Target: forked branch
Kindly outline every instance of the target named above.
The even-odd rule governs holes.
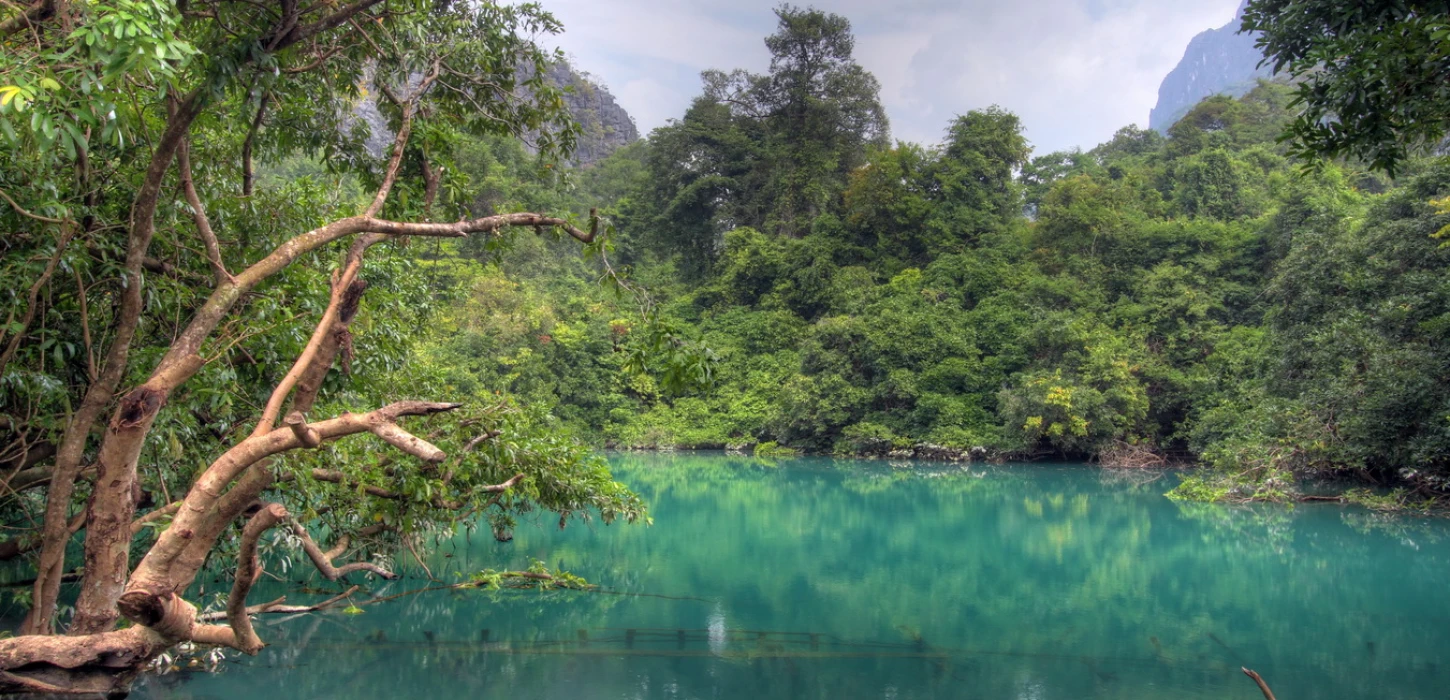
[[[353,562],[340,567],[335,567],[329,555],[339,554],[336,549],[324,552],[310,536],[305,527],[300,522],[293,520],[291,525],[293,533],[301,540],[304,551],[315,566],[329,581],[335,581],[341,577],[356,571],[367,571],[388,580],[395,579],[397,575],[369,562]]]

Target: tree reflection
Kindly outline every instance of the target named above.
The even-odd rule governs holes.
[[[257,658],[237,661],[222,678],[152,679],[143,690],[151,695],[229,697],[659,697],[963,697],[1210,698],[1254,696],[1237,667],[1252,665],[1284,696],[1440,698],[1437,663],[1450,642],[1438,584],[1450,551],[1439,522],[1417,522],[1414,535],[1369,524],[1337,506],[1232,508],[1175,503],[1161,496],[1163,489],[1080,466],[943,466],[903,469],[880,463],[795,458],[767,467],[751,459],[682,454],[619,456],[615,473],[650,502],[657,524],[650,528],[558,528],[553,521],[521,522],[512,545],[460,537],[427,562],[440,577],[484,568],[521,567],[535,557],[597,582],[599,592],[442,590],[365,608],[362,615],[327,614],[263,622],[274,645]],[[1419,551],[1399,544],[1413,535]]]

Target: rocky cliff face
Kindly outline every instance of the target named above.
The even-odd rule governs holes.
[[[1237,34],[1243,10],[1242,4],[1235,19],[1221,28],[1204,31],[1191,40],[1183,58],[1174,70],[1169,73],[1160,86],[1157,106],[1151,112],[1149,124],[1151,128],[1164,132],[1202,99],[1217,94],[1228,94],[1238,98],[1257,85],[1258,79],[1271,77],[1271,68],[1257,66],[1263,55],[1254,47],[1256,36],[1252,34]]]
[[[569,111],[580,124],[581,132],[572,161],[575,165],[586,166],[608,157],[613,151],[638,139],[638,130],[632,118],[607,90],[590,80],[587,75],[576,72],[566,61],[551,65],[546,77],[551,84],[565,89],[565,102]],[[369,135],[365,143],[369,152],[376,157],[382,157],[393,140],[393,135],[372,97],[359,101],[353,110],[354,116],[366,124]]]
[[[638,139],[638,130],[632,118],[607,90],[593,82],[586,74],[579,73],[566,63],[561,62],[552,66],[547,75],[550,84],[566,88],[565,101],[569,110],[581,126],[581,133],[573,159],[578,165],[588,165],[604,159],[615,150]]]

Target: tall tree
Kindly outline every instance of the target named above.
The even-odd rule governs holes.
[[[854,41],[849,20],[839,15],[784,4],[775,10],[778,21],[777,32],[764,40],[772,56],[768,75],[756,75],[738,70],[728,74],[710,70],[704,74],[706,98],[730,106],[737,117],[759,123],[764,130],[762,190],[756,195],[764,200],[762,226],[798,237],[807,233],[814,217],[832,208],[848,174],[865,162],[868,147],[889,144],[889,124],[879,100],[879,82],[853,59]]]
[[[947,131],[947,138],[935,172],[941,205],[930,224],[947,245],[974,240],[983,233],[996,229],[1020,215],[1023,205],[1022,191],[1016,180],[1016,172],[1026,164],[1031,150],[1023,134],[1020,117],[994,106],[984,110],[974,110],[954,120]]]

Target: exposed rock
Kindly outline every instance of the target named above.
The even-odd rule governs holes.
[[[639,139],[639,132],[632,118],[606,89],[594,82],[588,74],[577,72],[567,62],[559,62],[550,67],[546,77],[551,84],[565,89],[565,102],[569,110],[580,125],[581,133],[573,159],[577,165],[588,165],[602,160],[619,148]]]
[[[752,453],[757,443],[753,441],[748,442],[734,443],[726,444],[724,450],[727,455],[747,455]]]
[[[1258,67],[1263,54],[1255,47],[1256,33],[1238,34],[1246,0],[1234,19],[1223,27],[1202,32],[1191,40],[1182,60],[1167,76],[1160,86],[1157,106],[1151,110],[1149,127],[1164,133],[1194,106],[1207,97],[1218,94],[1240,97],[1252,90],[1260,79],[1272,77],[1271,67]]]
[[[970,461],[971,455],[965,450],[927,443],[922,443],[915,446],[915,455],[917,459],[936,461]]]
[[[575,71],[566,61],[552,64],[546,75],[547,82],[564,90],[564,101],[568,110],[580,126],[580,133],[571,163],[586,166],[604,159],[619,148],[639,139],[639,133],[633,119],[606,89],[593,81],[588,74]],[[368,134],[365,144],[369,154],[381,158],[392,143],[394,135],[377,106],[374,96],[359,100],[352,114],[366,125]],[[533,140],[531,136],[525,136],[526,143]]]
[[[394,135],[385,118],[379,110],[375,97],[366,97],[358,101],[353,110],[353,116],[365,124],[368,134],[363,144],[370,155],[375,158],[381,158],[386,154],[394,139]]]

